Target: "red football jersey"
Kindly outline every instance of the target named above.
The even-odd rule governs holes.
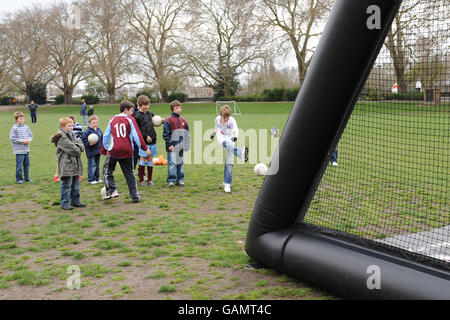
[[[114,116],[110,121],[104,133],[101,153],[105,155],[107,151],[114,158],[122,159],[131,158],[133,155],[133,140],[138,147],[145,151],[148,149],[148,148],[143,138],[139,128],[134,118],[121,113],[121,114]]]

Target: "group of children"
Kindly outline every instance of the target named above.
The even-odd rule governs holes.
[[[125,100],[120,103],[120,113],[111,118],[104,133],[98,126],[99,120],[97,116],[91,115],[88,119],[88,127],[84,132],[73,116],[64,117],[59,120],[60,130],[49,140],[56,145],[57,163],[57,171],[55,175],[61,182],[61,190],[60,207],[65,210],[71,210],[75,207],[86,207],[80,200],[80,183],[83,172],[81,153],[86,152],[88,163],[88,183],[95,184],[104,182],[104,187],[102,191],[102,199],[106,200],[119,196],[114,177],[114,173],[117,163],[119,163],[128,186],[130,196],[133,203],[139,202],[140,198],[135,175],[134,149],[138,148],[139,161],[138,176],[140,186],[146,185],[153,186],[152,178],[153,172],[153,156],[157,155],[157,137],[152,120],[154,114],[148,111],[150,106],[150,99],[146,96],[140,96],[137,100],[137,111],[133,103]],[[181,116],[182,106],[180,102],[176,100],[170,104],[171,114],[166,120],[162,119],[163,126],[163,137],[165,141],[168,163],[168,171],[167,182],[169,187],[177,186],[184,186],[184,156],[186,136],[189,130],[188,122]],[[231,109],[224,105],[215,121],[215,131],[211,138],[217,137],[218,141],[227,152],[223,182],[225,192],[230,192],[233,164],[233,154],[248,162],[248,148],[236,148],[235,143],[238,137],[238,129],[236,121],[231,115]],[[11,130],[10,137],[16,157],[16,179],[18,184],[24,181],[32,181],[29,176],[29,145],[33,138],[30,128],[24,124],[25,120],[24,114],[17,111],[14,115],[16,122]],[[103,165],[103,180],[100,179],[100,155],[106,156]],[[96,143],[88,137],[93,134],[98,135]],[[143,178],[147,167],[147,181]],[[22,175],[22,166],[24,170],[24,179]]]

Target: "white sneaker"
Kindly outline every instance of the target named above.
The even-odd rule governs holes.
[[[111,193],[111,198],[119,197],[119,194],[117,189],[116,188],[112,194]]]
[[[338,166],[338,164],[335,160],[334,162],[332,162],[333,167],[334,166]]]
[[[90,184],[95,185],[99,182],[97,181],[93,181],[89,182]]]
[[[231,185],[229,184],[224,184],[224,190],[226,193],[230,193],[231,191]]]
[[[97,179],[97,183],[103,183],[103,180],[99,179],[98,181]]]
[[[108,195],[106,191],[106,187],[103,187],[101,190],[101,192],[102,200],[106,200],[111,199],[111,195]]]

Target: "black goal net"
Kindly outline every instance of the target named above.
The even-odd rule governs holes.
[[[360,243],[446,269],[450,269],[450,79],[450,0],[404,0],[357,103],[334,151],[330,153],[330,162],[316,191],[303,222],[317,227],[326,232],[332,232],[338,237],[350,238]]]

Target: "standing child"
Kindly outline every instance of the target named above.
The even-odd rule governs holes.
[[[103,136],[102,130],[98,126],[99,119],[96,115],[91,115],[88,120],[88,127],[82,136],[82,140],[85,147],[88,164],[88,183],[93,184],[104,182],[99,179],[100,161],[100,156],[101,144]],[[89,142],[88,138],[92,133],[98,136],[97,142]]]
[[[210,137],[212,140],[216,134],[217,136],[217,140],[223,147],[226,151],[226,156],[224,172],[224,178],[223,183],[224,187],[224,191],[228,193],[231,192],[231,186],[233,175],[233,165],[234,161],[233,154],[246,162],[248,161],[248,148],[235,148],[235,142],[237,141],[239,129],[235,120],[231,115],[231,109],[227,104],[220,109],[220,115],[215,118],[215,131]]]
[[[117,162],[119,162],[127,183],[131,199],[134,203],[139,202],[140,198],[137,187],[136,179],[134,175],[133,164],[133,140],[137,146],[145,151],[147,156],[151,154],[148,148],[142,137],[141,133],[134,118],[132,117],[134,106],[131,102],[125,100],[120,103],[120,113],[111,119],[104,134],[101,149],[101,154],[107,155],[103,168],[103,174],[105,187],[102,191],[102,197],[104,200],[119,196],[113,175]]]
[[[83,131],[83,127],[77,122],[75,117],[72,115],[68,115],[67,118],[71,119],[73,122],[74,123],[73,130],[72,130],[75,135],[76,139],[80,141],[81,143],[82,139]],[[60,180],[58,174],[58,169],[57,167],[54,177],[54,182],[59,182]],[[80,174],[79,179],[81,181],[82,181],[82,177]],[[59,130],[62,130],[61,126]]]
[[[68,117],[60,119],[60,124],[61,130],[51,138],[51,142],[55,144],[58,164],[58,175],[61,180],[60,205],[63,210],[73,210],[74,207],[86,207],[86,205],[80,202],[80,183],[79,178],[83,173],[83,168],[81,158],[81,154],[84,150],[83,143],[76,138],[73,132],[74,122]]]
[[[29,127],[24,124],[25,120],[25,115],[21,112],[14,112],[15,123],[10,132],[10,140],[12,143],[13,151],[16,156],[16,179],[17,183],[22,184],[24,180],[28,182],[32,182],[29,176],[29,172],[30,160],[29,155],[30,149],[29,145],[33,139],[32,133]],[[23,179],[22,172],[22,166],[23,168],[24,177]]]
[[[150,105],[150,101],[148,97],[144,95],[142,95],[137,98],[138,110],[133,115],[137,123],[148,148],[151,153],[148,157],[146,152],[139,148],[139,158],[140,156],[138,173],[139,181],[139,185],[143,185],[154,186],[154,183],[152,182],[153,166],[153,156],[157,156],[157,147],[156,143],[157,137],[156,132],[153,126],[152,119],[154,115],[153,113],[148,111]],[[144,180],[146,165],[148,173],[147,177],[147,181]]]
[[[184,150],[183,146],[187,142],[182,143],[189,128],[186,120],[181,116],[182,106],[178,100],[174,100],[170,105],[172,113],[164,122],[163,136],[166,146],[166,150],[168,153],[168,174],[167,181],[169,187],[173,187],[176,182],[180,186],[184,186],[184,170],[183,166],[184,162]]]

